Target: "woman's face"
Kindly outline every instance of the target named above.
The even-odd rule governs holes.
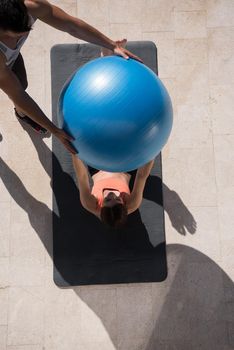
[[[103,206],[107,207],[111,207],[117,204],[122,204],[124,203],[123,199],[120,194],[118,196],[117,192],[119,191],[112,191],[114,192],[110,192],[105,196],[104,194]]]

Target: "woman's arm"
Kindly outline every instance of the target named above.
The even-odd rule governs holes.
[[[154,163],[154,159],[137,170],[136,178],[135,179],[133,189],[127,202],[128,214],[132,213],[133,212],[138,209],[141,204],[146,181],[149,175]]]
[[[86,167],[82,161],[77,156],[72,154],[72,158],[73,164],[75,170],[76,176],[78,183],[81,203],[84,208],[89,211],[96,215],[97,215],[97,201],[96,197],[91,194],[91,191],[89,181],[89,176],[88,171]]]

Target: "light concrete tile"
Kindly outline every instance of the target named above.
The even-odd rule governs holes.
[[[226,84],[234,84],[233,64],[234,66],[234,26],[229,28],[219,28],[209,29],[208,34],[208,42],[209,64],[209,80],[211,85],[213,84],[217,85]]]
[[[132,338],[120,339],[117,349],[120,350],[124,350],[128,349],[135,350],[147,349],[151,350],[151,348],[149,346],[149,341],[147,337],[140,338],[136,337]]]
[[[83,350],[100,350],[98,349],[107,350],[116,350],[116,348],[114,344],[112,343],[111,339],[106,340],[108,341],[98,342],[100,341],[92,342],[88,340],[90,339],[82,339],[80,336],[79,339],[77,341],[76,345],[74,344],[75,345],[71,348],[70,346],[69,349],[74,350],[78,350],[76,349]],[[68,349],[65,347],[57,348],[60,349]],[[46,350],[47,350],[47,348],[45,349]],[[49,347],[48,349],[49,350]]]
[[[233,347],[234,345],[234,321],[230,322],[228,322],[227,325],[228,337],[229,345]]]
[[[198,106],[202,104],[203,105],[207,105],[209,101],[209,90],[208,69],[208,65],[204,64],[198,65],[176,65],[176,99],[177,103],[182,105],[186,104]]]
[[[109,17],[110,23],[126,23],[130,24],[135,23],[139,23],[140,25],[142,10],[143,12],[144,1],[142,0],[122,0],[121,2],[117,0],[111,0],[109,3]]]
[[[158,282],[152,283],[152,300],[153,328],[153,332],[154,334],[158,327],[157,320],[159,320],[161,315],[163,311],[164,302],[167,300],[167,296],[170,289],[175,276],[175,271],[176,270],[172,271],[175,265],[172,265],[168,260],[168,274],[167,278],[163,282],[157,283]],[[185,281],[186,278],[182,279],[182,278],[178,280],[178,286],[182,288],[182,285],[184,285]],[[179,280],[183,283],[179,285]]]
[[[23,46],[21,53],[23,57],[26,70],[28,76],[32,75],[33,76],[44,76],[45,53],[46,49],[45,47],[43,48],[37,44],[37,42],[32,43],[34,44]]]
[[[15,346],[7,346],[7,350],[45,350],[44,346],[42,345],[19,345]]]
[[[222,186],[218,187],[217,192],[217,201],[220,207],[224,207],[231,208],[233,204],[234,200],[234,186],[230,185],[222,188]]]
[[[0,257],[0,288],[5,288],[9,286],[9,257]]]
[[[223,320],[227,322],[234,322],[234,303],[233,301],[231,302],[226,302],[225,305],[225,311],[223,315]]]
[[[116,289],[94,289],[84,289],[78,293],[79,297],[83,300],[81,312],[81,334],[84,339],[88,339],[92,342],[104,342],[110,337],[113,341],[117,342],[117,321],[116,298]],[[97,317],[103,321],[101,322],[97,321]],[[106,328],[107,332],[103,330],[103,326]],[[89,310],[92,309],[95,315]]]
[[[118,342],[118,346],[121,347],[121,344],[127,344],[137,338],[148,338],[152,331],[153,326],[152,319],[153,321],[152,308],[152,296],[151,285],[132,287],[121,287],[117,289],[117,322]]]
[[[150,341],[147,346],[147,350],[154,350],[158,348],[161,350],[188,350],[186,349],[196,350],[191,347],[191,341],[190,341],[183,339],[179,340],[177,339],[172,341],[170,340],[161,340],[156,337],[151,337]]]
[[[190,332],[192,341],[192,348],[196,349],[199,348],[203,350],[210,348],[215,350],[224,349],[225,344],[227,341],[227,334],[226,323],[222,321],[210,320],[209,321],[205,320],[195,319],[190,320],[191,330]]]
[[[113,23],[110,24],[109,37],[113,40],[120,40],[124,38],[125,38],[129,41],[140,40],[142,39],[142,35],[140,26],[137,24],[131,24],[131,25],[124,23],[119,24]]]
[[[44,285],[44,255],[41,260],[26,256],[24,257],[10,257],[9,278],[9,282],[11,286],[40,286]]]
[[[186,342],[190,339],[190,332],[188,306],[189,302],[190,302],[188,294],[184,289],[183,293],[181,289],[173,288],[171,292],[168,292],[164,300],[160,314],[155,321],[154,337],[160,340],[169,340],[175,342],[182,340]]]
[[[70,43],[76,43],[78,42],[78,38],[74,37],[66,32],[63,32],[50,27],[51,26],[46,26],[45,30],[46,44],[47,52],[48,54],[52,46],[59,44]],[[92,25],[92,23],[89,24]]]
[[[217,27],[230,26],[234,26],[234,19],[233,15],[234,11],[234,4],[232,0],[207,0],[206,2],[207,14],[207,27]]]
[[[22,195],[26,201],[26,199],[30,201],[31,209],[32,212],[32,206],[40,207],[44,207],[42,202],[46,202],[49,198],[48,194],[51,195],[51,190],[50,183],[51,179],[48,175],[40,162],[37,158],[37,152],[34,156],[29,168],[27,162],[24,168],[22,167],[18,168],[16,175],[21,183],[21,185],[19,181],[17,184],[15,177],[15,186],[20,193],[21,190]],[[41,221],[44,222],[44,217],[41,217]],[[43,155],[44,160],[45,162],[46,155]],[[34,149],[34,147],[31,143],[31,148]],[[37,137],[37,135],[34,136]]]
[[[198,106],[183,104],[185,105],[178,105],[174,114],[174,123],[172,133],[169,141],[172,148],[174,147],[181,148],[193,148],[212,147],[213,143],[212,132],[212,126],[210,120],[209,110],[208,105],[200,104]]]
[[[234,288],[233,284],[234,276],[234,266],[233,259],[229,260],[225,259],[219,263],[220,268],[223,270],[223,276],[224,294],[225,300],[227,303],[232,302],[234,302]]]
[[[12,220],[11,229],[11,255],[17,257],[22,257],[27,256],[33,259],[36,258],[37,260],[42,262],[45,257],[45,250],[46,248],[51,255],[52,219],[51,211],[49,209],[44,203],[36,201],[29,197],[20,198],[20,196],[17,198],[18,204],[12,202],[11,213]],[[21,245],[23,241],[25,245]]]
[[[11,287],[9,293],[9,299],[8,330],[8,339],[7,341],[9,346],[14,345],[43,344],[44,320],[44,289],[39,287],[31,287],[17,288]]]
[[[80,0],[56,0],[56,5],[64,11],[70,13],[70,15],[76,16],[76,11],[77,5]]]
[[[234,134],[234,120],[233,116],[234,102],[234,85],[210,85],[210,103],[211,115],[213,126],[213,134]]]
[[[77,9],[78,17],[83,20],[94,26],[98,25],[99,26],[108,26],[109,24],[109,0],[95,0],[91,2],[88,2],[84,0],[77,0]]]
[[[2,92],[0,101],[1,107],[0,111],[1,125],[6,127],[7,128],[10,124],[11,122],[16,121],[16,119],[13,113],[13,110],[14,106],[12,102],[5,93]],[[1,148],[3,147],[5,134],[4,133],[4,129],[1,128],[1,132],[3,137],[3,141],[1,143]]]
[[[18,172],[20,168],[23,169],[32,167],[32,161],[35,157],[36,152],[31,143],[26,132],[20,124],[21,123],[17,123],[15,128],[12,130],[10,130],[7,136],[8,148],[9,159],[5,166],[5,170],[10,174],[12,169],[14,172]],[[19,139],[20,141],[20,148],[19,145]],[[35,135],[36,138],[39,135]]]
[[[171,247],[175,245],[168,244],[167,249],[167,263],[168,273],[167,278],[163,282],[157,283],[152,283],[152,301],[153,305],[152,307],[155,321],[157,318],[157,314],[159,318],[162,311],[164,302],[167,298],[167,294],[168,294],[172,287],[178,290],[183,290],[186,286],[188,278],[187,276],[188,270],[186,264],[182,264],[183,258],[183,253],[184,245],[178,245],[176,246],[180,248],[175,252],[171,251]]]
[[[45,84],[44,69],[40,69],[41,71],[39,75],[38,73],[34,75],[30,73],[29,75],[28,73],[28,85],[27,92],[30,96],[42,110],[45,104],[45,93],[44,86]]]
[[[43,219],[38,218],[39,224],[33,226],[38,230],[35,232],[32,227],[31,227],[27,217],[25,217],[25,221],[23,218],[16,221],[12,222],[11,227],[11,232],[10,253],[12,257],[20,257],[22,258],[26,256],[28,257],[37,259],[42,262],[44,258],[44,254],[45,248],[40,238],[41,236],[43,239],[43,234],[46,234],[47,230],[43,230],[46,226]],[[40,224],[40,231],[38,228]]]
[[[181,39],[202,38],[206,38],[207,36],[206,21],[206,12],[204,11],[195,11],[189,12],[185,11],[185,12],[181,11],[181,12],[176,11],[175,14],[175,39]]]
[[[142,40],[148,40],[153,41],[156,45],[157,49],[158,63],[159,76],[161,79],[168,78],[174,78],[175,76],[175,49],[174,32],[146,32],[142,33]]]
[[[11,130],[12,126],[14,129],[15,125],[15,122],[9,121],[1,121],[0,124],[0,128],[1,132],[0,136],[1,148],[1,157],[0,161],[2,164],[2,160],[3,158],[5,162],[6,161],[9,159],[9,145],[7,141],[6,140],[8,132],[8,130]],[[0,179],[0,191],[1,195],[0,197],[0,201],[5,201],[9,200],[10,196],[9,198],[8,190],[7,192],[2,185],[2,181]],[[10,115],[12,114],[12,110],[11,109],[10,113],[7,113],[6,109],[2,108],[4,109],[6,114]],[[4,170],[3,166],[2,168],[1,166],[1,172],[5,171]],[[0,119],[1,117],[1,111],[0,113]]]
[[[0,326],[0,349],[3,350],[7,350],[7,326]]]
[[[142,9],[141,24],[142,28],[142,32],[168,31],[174,31],[175,27],[174,11],[174,7],[173,2],[168,0],[164,1],[145,0],[144,4],[144,8]]]
[[[233,229],[234,219],[234,207],[225,206],[221,206],[220,208],[219,206],[219,210],[220,230],[220,236],[222,241],[231,240],[233,240],[234,233]]]
[[[171,243],[184,244],[199,251],[215,261],[221,261],[220,240],[219,224],[218,215],[218,209],[215,207],[191,207],[187,208],[182,205],[165,200],[165,208],[167,213],[169,214],[167,219],[168,223],[167,238],[167,243]],[[195,261],[197,261],[197,257],[194,255]],[[190,258],[192,261],[193,257]]]
[[[229,238],[225,236],[225,229],[223,233],[222,231],[221,240],[221,249],[222,261],[225,262],[229,263],[231,267],[233,264],[233,269],[234,267],[233,255],[234,253],[234,245],[233,234],[234,236],[233,232],[232,235],[231,239],[227,239]],[[233,229],[230,229],[230,231],[233,231]]]
[[[32,29],[31,31],[24,46],[23,46],[22,50],[30,50],[30,46],[37,44],[36,45],[36,46],[41,48],[42,55],[43,53],[44,55],[44,50],[46,47],[46,42],[45,29],[47,26],[48,25],[39,20],[38,20],[34,23],[33,27],[33,31]]]
[[[233,160],[234,162],[234,135],[214,135],[214,149],[215,161],[216,175],[217,187],[220,193],[227,190],[232,189],[234,185],[233,183],[234,171]]]
[[[233,45],[234,37],[234,28],[232,27],[220,27],[216,28],[208,28],[207,31],[208,35],[207,36],[208,42],[210,45],[216,43],[217,45],[224,44],[222,45],[227,45],[227,43],[232,46]],[[219,56],[220,52],[217,51]]]
[[[203,39],[179,39],[175,40],[175,63],[180,65],[181,64],[189,65],[198,64],[207,64],[208,62],[208,54],[207,39],[201,38]]]
[[[222,270],[217,268],[217,265],[212,261],[207,262],[197,263],[189,263],[189,275],[188,292],[191,303],[188,307],[188,311],[190,315],[190,320],[199,322],[199,321],[222,321],[223,312],[225,308],[224,303],[224,293],[223,282],[222,278],[223,272]]]
[[[8,314],[8,302],[9,288],[5,287],[7,288],[1,288],[0,291],[0,308],[1,312],[0,313],[0,325],[7,325],[8,321],[7,312]]]
[[[206,0],[176,0],[174,3],[176,12],[177,11],[197,11],[206,10]]]
[[[0,202],[0,223],[1,221],[0,230],[0,239],[1,243],[0,248],[0,257],[5,257],[9,256],[9,250],[10,234],[9,236],[10,230],[10,202],[8,201],[6,202]]]
[[[166,185],[176,192],[187,207],[200,206],[198,207],[207,206],[217,206],[215,174],[213,148],[209,147],[202,147],[204,148],[186,149],[171,149],[170,157],[164,161],[164,179],[167,179]]]
[[[45,322],[44,343],[45,349],[52,350],[58,350],[71,349],[73,350],[81,348],[82,350],[83,339],[81,336],[81,313],[82,303],[79,297],[75,294],[73,290],[69,289],[58,290],[60,289],[56,287],[54,288],[46,288],[45,311]],[[57,289],[56,293],[54,292],[55,288]],[[89,311],[92,313],[92,310]]]

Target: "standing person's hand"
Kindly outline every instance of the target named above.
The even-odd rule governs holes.
[[[116,55],[122,56],[123,58],[127,59],[130,57],[139,61],[142,63],[144,62],[137,56],[133,54],[125,48],[127,41],[127,39],[121,39],[123,40],[119,40],[115,41],[116,45],[116,46],[113,50],[103,47],[102,48],[101,52],[101,56],[106,56],[113,55],[113,53]]]
[[[125,48],[126,42],[127,44],[127,39],[121,39],[123,40],[116,41],[116,46],[113,51],[115,55],[119,55],[126,59],[130,58],[129,57],[134,59],[142,63],[143,63],[142,59],[132,53],[126,49]]]
[[[70,143],[75,139],[73,137],[68,134],[64,131],[64,130],[57,128],[53,131],[54,137],[55,135],[66,148],[69,152],[73,154],[77,154],[78,153],[74,146]]]

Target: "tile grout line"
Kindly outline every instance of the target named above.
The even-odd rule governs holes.
[[[213,151],[213,159],[214,165],[213,163],[214,169],[214,176],[216,191],[216,202],[218,217],[218,227],[219,247],[219,261],[223,261],[222,257],[221,240],[221,234],[220,217],[220,213],[218,199],[218,195],[217,176],[217,172],[215,155],[214,138],[214,126],[212,116],[211,104],[210,103],[211,97],[211,93],[210,89],[211,85],[210,76],[210,63],[209,46],[208,39],[209,41],[208,33],[208,29],[207,22],[208,18],[207,11],[206,12],[206,20],[207,40],[207,51],[208,71],[208,75],[209,93],[208,108],[209,114],[209,118],[211,125],[212,132],[211,135]]]

